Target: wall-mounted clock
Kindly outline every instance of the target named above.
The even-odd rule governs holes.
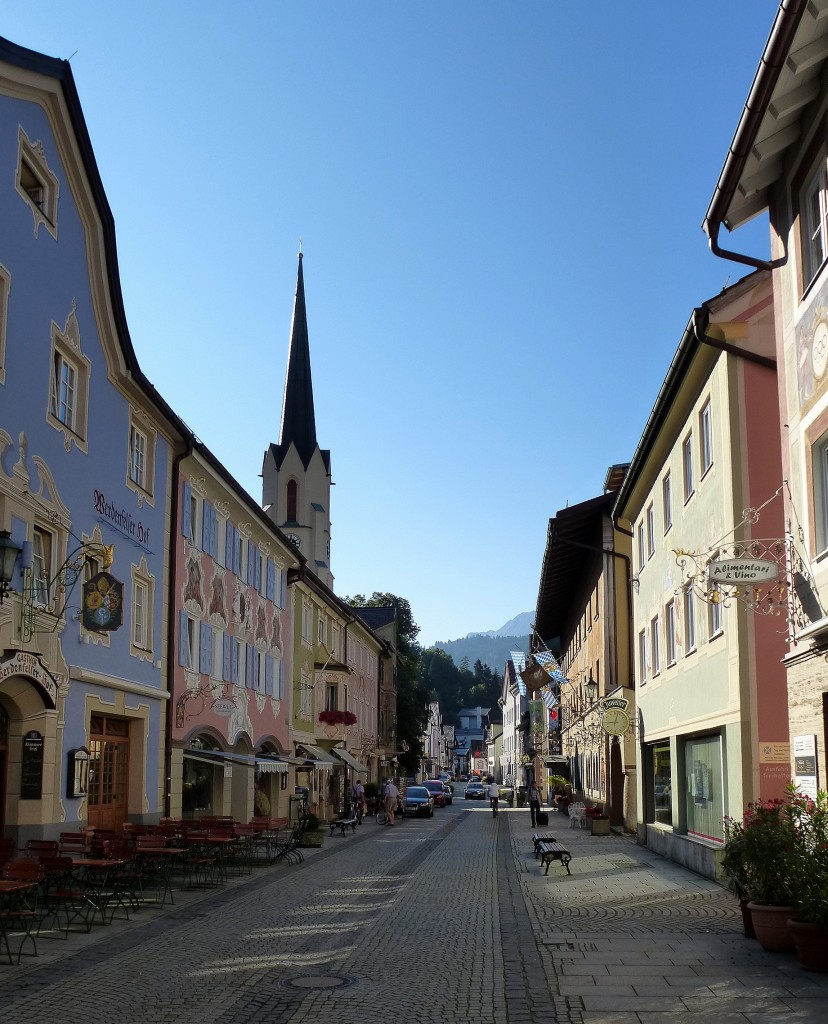
[[[623,710],[619,708],[609,708],[604,713],[602,720],[603,728],[609,735],[618,736],[622,735],[627,732],[631,724],[629,715]]]
[[[300,547],[301,541],[299,536],[295,534],[291,533],[287,535],[287,539],[290,543],[296,547]]]

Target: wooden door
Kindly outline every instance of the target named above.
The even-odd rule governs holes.
[[[117,831],[128,818],[129,724],[127,720],[94,715],[91,720],[90,737],[88,822],[90,826]]]

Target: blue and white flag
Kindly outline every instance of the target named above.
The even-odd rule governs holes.
[[[525,669],[526,663],[526,656],[524,652],[518,651],[510,651],[510,657],[514,666],[519,695],[524,697],[527,692],[525,684],[521,676],[521,672]]]
[[[558,699],[549,686],[543,686],[540,691],[541,697],[548,710],[552,711],[557,707],[559,703]]]
[[[533,656],[536,662],[541,665],[546,673],[554,680],[559,683],[563,683],[567,682],[566,678],[561,671],[558,663],[554,656],[548,651],[537,651]]]

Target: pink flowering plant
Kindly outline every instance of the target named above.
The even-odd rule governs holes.
[[[766,905],[791,906],[795,873],[792,869],[797,855],[797,821],[791,800],[773,799],[773,800],[750,802],[741,822],[727,817],[724,822],[725,840],[722,869],[730,887],[740,899]]]
[[[828,929],[828,794],[820,790],[814,800],[796,793],[795,800],[798,812],[800,855],[796,863],[795,880],[792,903],[796,920],[818,925]]]
[[[814,800],[801,794],[794,785],[789,785],[786,798],[749,803],[741,822],[731,818],[724,820],[725,841],[721,866],[727,884],[741,901],[769,905],[793,907],[795,918],[828,926],[828,797],[821,791]]]
[[[329,725],[335,726],[340,724],[350,726],[357,722],[357,717],[353,712],[337,710],[326,710],[319,713],[319,721]]]

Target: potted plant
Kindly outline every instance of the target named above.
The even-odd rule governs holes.
[[[743,824],[731,818],[724,818],[725,845],[719,863],[719,872],[726,885],[736,896],[739,901],[744,933],[746,938],[756,938],[751,915],[748,906],[750,899],[749,877],[743,840]]]
[[[609,816],[605,814],[600,806],[594,806],[586,809],[585,813],[590,822],[592,835],[610,835],[609,820]]]
[[[828,793],[818,791],[815,801],[796,792],[791,797],[797,822],[798,854],[792,865],[794,880],[792,900],[794,910],[789,924],[800,963],[808,970],[828,972]]]
[[[777,799],[749,803],[742,822],[726,819],[726,839],[723,851],[723,863],[728,865],[727,881],[736,894],[746,898],[756,936],[764,949],[777,952],[793,951],[794,945],[788,921],[792,914],[797,860],[802,852],[798,841],[797,810],[789,795],[789,799]]]

